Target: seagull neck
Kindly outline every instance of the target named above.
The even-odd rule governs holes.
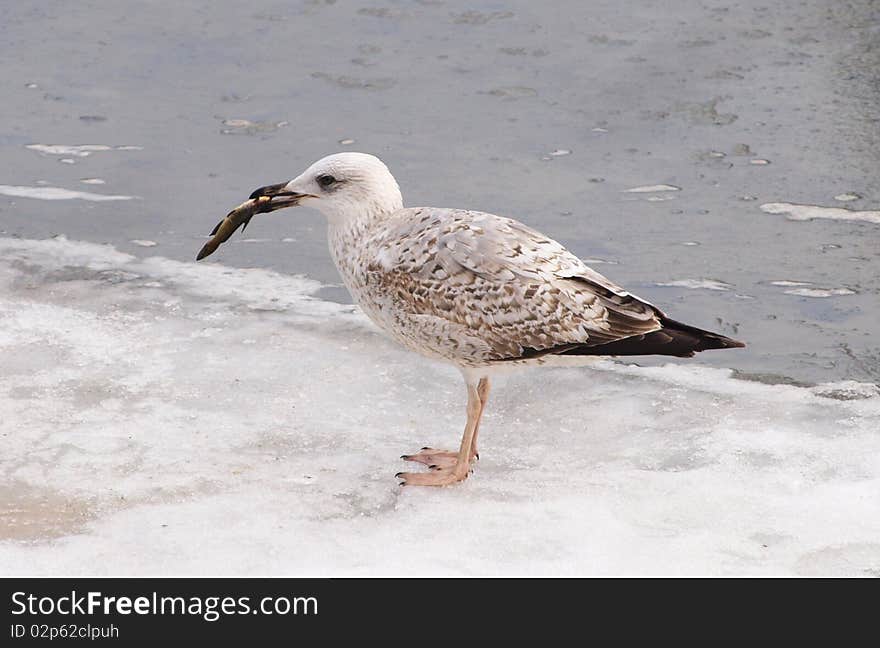
[[[357,213],[335,218],[328,214],[328,244],[331,256],[347,288],[358,303],[359,285],[363,282],[359,278],[360,269],[358,264],[363,255],[364,250],[371,248],[371,242],[375,241],[377,232],[381,232],[381,224],[390,217],[390,213],[377,210],[362,210]]]
[[[358,238],[366,235],[379,223],[384,220],[397,209],[389,209],[376,206],[360,207],[344,213],[327,213],[328,230],[334,237],[351,238]]]

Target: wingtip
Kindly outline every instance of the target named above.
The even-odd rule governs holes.
[[[715,344],[709,344],[706,348],[706,350],[714,348],[717,349],[745,348],[746,344],[738,340],[715,334]],[[702,348],[697,350],[703,350]],[[709,337],[703,339],[708,339]]]

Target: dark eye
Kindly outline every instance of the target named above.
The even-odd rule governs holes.
[[[317,177],[317,182],[322,188],[326,188],[332,185],[337,182],[336,178],[331,175],[322,175]]]

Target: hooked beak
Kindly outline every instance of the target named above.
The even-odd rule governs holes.
[[[280,209],[297,205],[302,199],[315,196],[309,194],[294,192],[286,189],[288,183],[281,183],[257,188],[249,197],[249,199],[269,198],[270,200],[261,204],[259,209],[259,213],[264,213],[274,211]]]

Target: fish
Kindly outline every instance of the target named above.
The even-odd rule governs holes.
[[[243,232],[254,215],[261,213],[266,213],[296,205],[305,198],[315,198],[314,195],[294,192],[287,189],[287,183],[283,182],[278,184],[261,187],[254,191],[247,200],[228,213],[226,217],[217,224],[211,232],[211,237],[204,245],[196,257],[197,262],[215,252],[219,246],[230,238],[235,231],[240,227]]]
[[[203,245],[195,260],[201,260],[214,252],[222,243],[226,242],[239,227],[244,231],[255,214],[273,211],[269,206],[272,197],[260,196],[256,198],[250,198],[229,212],[213,229],[210,234],[211,238]]]

